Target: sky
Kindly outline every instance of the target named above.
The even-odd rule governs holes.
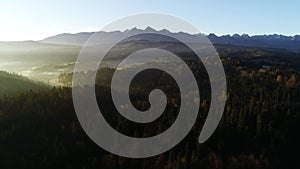
[[[47,1],[35,0],[0,0],[0,41],[40,40],[50,36],[62,33],[72,33],[97,31],[110,23],[123,17],[141,13],[161,13],[176,16],[192,24],[199,29],[201,33],[207,34],[212,33],[219,35],[235,34],[236,33],[241,34],[245,33],[251,35],[274,34],[292,35],[300,34],[300,24],[299,20],[300,12],[300,0],[263,0],[206,0],[140,0],[51,0]]]

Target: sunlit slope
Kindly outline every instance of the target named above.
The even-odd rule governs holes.
[[[31,90],[40,90],[49,88],[49,86],[40,82],[36,82],[31,80],[27,78],[16,74],[12,74],[2,71],[0,71],[0,95],[7,94],[11,94],[19,92],[23,92]]]

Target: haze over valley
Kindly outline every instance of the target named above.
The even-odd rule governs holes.
[[[52,85],[64,85],[58,81],[59,75],[72,72],[77,58],[82,46],[93,33],[84,32],[86,33],[69,34],[67,33],[50,37],[40,41],[1,42],[0,43],[0,70],[20,74],[34,80],[43,82]],[[232,36],[217,36],[213,34],[206,35],[220,52],[221,50],[221,57],[223,57],[224,50],[229,50],[233,51],[240,50],[251,50],[256,51],[257,56],[267,54],[263,52],[272,52],[276,51],[285,53],[287,52],[296,53],[300,51],[300,40],[299,36],[267,35],[256,36],[240,35],[236,34]],[[113,40],[123,36],[135,33],[159,33],[170,34],[176,37],[183,38],[192,43],[194,38],[203,35],[199,34],[193,35],[181,32],[175,33],[170,32],[167,30],[155,30],[148,26],[145,30],[135,28],[122,32],[118,31],[110,32],[96,32],[101,38],[101,40],[93,46],[101,49],[101,46],[109,44]],[[163,39],[155,39],[149,36],[145,37],[149,41],[158,41],[163,45],[170,44],[173,42]],[[128,40],[127,47],[134,47],[136,42]]]

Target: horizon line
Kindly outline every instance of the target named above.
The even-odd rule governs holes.
[[[154,31],[160,32],[161,31],[167,31],[171,33],[185,33],[189,35],[197,35],[201,34],[207,36],[212,35],[216,35],[217,37],[221,37],[228,36],[233,37],[234,35],[243,36],[253,37],[258,36],[283,36],[292,38],[298,36],[300,36],[300,34],[294,33],[296,34],[285,34],[276,32],[270,33],[260,33],[256,34],[246,33],[228,33],[222,34],[210,32],[211,33],[201,33],[203,32],[197,33],[191,33],[183,31],[172,31],[165,29],[156,29],[149,26],[148,26],[144,28],[135,27],[128,29],[123,30],[119,30],[103,31],[104,30],[96,31],[83,31],[69,32],[65,32],[59,33],[45,37],[41,39],[36,40],[32,39],[16,40],[0,40],[0,42],[38,42],[44,40],[48,38],[57,36],[65,34],[74,35],[84,33],[89,33],[106,32],[104,33],[118,32],[125,33],[123,32],[134,30],[132,29],[140,30],[142,31],[147,29],[151,29]]]

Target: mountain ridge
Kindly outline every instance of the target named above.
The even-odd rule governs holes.
[[[204,36],[207,36],[213,44],[227,45],[231,45],[249,47],[273,48],[276,49],[284,49],[290,51],[295,51],[300,52],[300,35],[288,36],[276,34],[264,35],[253,35],[251,36],[247,34],[242,34],[224,35],[218,36],[212,33]],[[55,44],[74,45],[80,45],[80,46],[84,45],[86,41],[90,38],[92,34],[97,33],[101,37],[101,41],[107,42],[108,44],[110,40],[114,40],[129,34],[142,33],[162,33],[168,35],[174,35],[172,36],[188,39],[186,40],[191,41],[198,36],[202,36],[205,34],[191,34],[184,32],[171,32],[165,29],[160,30],[156,30],[150,27],[143,29],[134,28],[121,31],[116,31],[106,32],[102,31],[96,32],[81,32],[73,34],[67,33],[60,34],[46,38],[38,42],[45,43]]]

